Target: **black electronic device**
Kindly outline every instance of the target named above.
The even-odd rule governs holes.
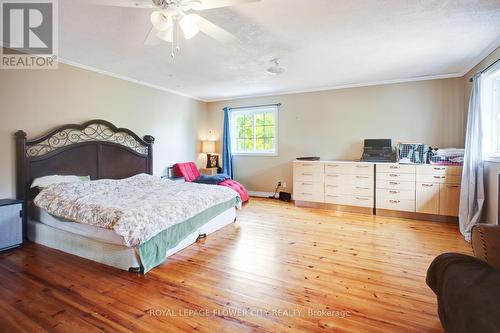
[[[364,148],[362,157],[360,161],[367,162],[393,162],[394,158],[393,159],[392,139],[364,139]]]

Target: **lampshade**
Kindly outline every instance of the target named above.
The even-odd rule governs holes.
[[[151,22],[154,27],[158,30],[160,31],[164,31],[168,29],[172,25],[171,21],[169,17],[165,11],[156,11],[151,14]]]
[[[192,38],[197,35],[200,29],[195,23],[190,20],[188,16],[184,16],[179,22],[179,24],[183,32],[186,39],[188,40]]]
[[[206,141],[202,141],[202,152],[204,153],[211,154],[215,153],[215,141],[211,141],[205,140]]]

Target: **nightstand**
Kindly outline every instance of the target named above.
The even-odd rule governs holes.
[[[172,177],[162,176],[161,178],[165,180],[168,180],[178,182],[185,182],[185,178],[183,177]]]
[[[0,251],[10,249],[21,245],[23,241],[23,226],[22,228],[23,206],[22,201],[18,200],[4,199],[0,199]]]
[[[204,175],[216,175],[218,172],[218,168],[216,167],[212,168],[204,168],[200,169],[200,173]]]

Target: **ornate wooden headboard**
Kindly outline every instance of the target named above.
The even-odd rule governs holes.
[[[104,120],[92,120],[82,124],[73,124],[61,126],[38,138],[31,140],[27,140],[27,134],[23,131],[16,132],[17,174],[17,198],[25,201],[25,209],[29,203],[36,195],[38,191],[30,189],[31,184],[35,178],[50,175],[69,175],[90,176],[92,180],[101,179],[120,179],[143,173],[152,174],[153,164],[153,149],[154,137],[147,135],[142,139],[129,129],[119,128]]]

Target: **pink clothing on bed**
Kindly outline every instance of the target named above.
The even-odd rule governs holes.
[[[186,182],[192,182],[200,176],[200,173],[194,162],[187,162],[185,163],[178,163],[173,166],[173,170],[175,175],[184,177]],[[244,186],[238,182],[231,179],[228,179],[218,184],[218,186],[223,186],[231,188],[239,194],[242,202],[248,202],[249,198],[248,192]]]

